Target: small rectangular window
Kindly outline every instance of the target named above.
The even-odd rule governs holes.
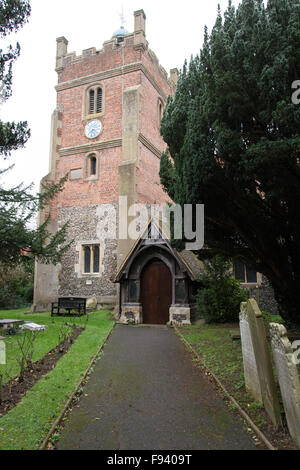
[[[255,270],[251,267],[246,265],[240,260],[236,260],[234,266],[235,278],[243,283],[257,283],[258,279],[256,270]]]
[[[257,283],[257,272],[253,269],[251,267],[247,266],[246,268],[247,282],[250,283]]]
[[[99,246],[94,246],[93,249],[94,260],[93,261],[93,272],[95,273],[99,273],[100,261],[100,251]]]
[[[240,260],[236,260],[235,263],[235,278],[240,281],[244,283],[245,281],[245,265]]]
[[[83,269],[84,274],[96,274],[100,273],[100,245],[85,245],[82,247],[83,253]]]
[[[85,248],[84,246],[84,272],[86,273],[90,273],[91,271],[91,251],[90,247],[86,246]]]

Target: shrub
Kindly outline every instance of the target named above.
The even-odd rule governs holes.
[[[199,279],[202,284],[202,288],[198,292],[196,299],[198,308],[201,318],[205,319],[207,323],[219,323],[234,322],[238,321],[241,302],[247,301],[247,295],[244,289],[242,289],[239,282],[232,278],[232,262],[220,255],[218,255],[210,261],[205,261],[206,272]]]
[[[4,309],[9,308],[18,308],[26,306],[32,302],[33,294],[33,263],[28,263],[25,265],[21,265],[11,268],[0,266],[0,308]]]

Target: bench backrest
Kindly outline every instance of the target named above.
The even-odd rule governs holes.
[[[61,308],[74,308],[85,307],[86,305],[86,299],[82,298],[59,298],[58,301],[58,306]]]

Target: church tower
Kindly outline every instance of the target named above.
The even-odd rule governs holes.
[[[118,302],[118,287],[113,281],[119,268],[132,248],[133,242],[128,239],[123,240],[113,239],[100,242],[97,232],[97,225],[101,216],[101,208],[108,204],[113,205],[118,215],[120,197],[127,196],[128,206],[135,203],[160,204],[170,201],[159,183],[160,157],[166,146],[159,132],[161,116],[168,96],[174,94],[178,76],[178,69],[173,69],[168,76],[149,47],[146,38],[146,17],[143,10],[134,12],[135,24],[133,34],[126,31],[123,26],[115,32],[112,38],[104,43],[102,49],[91,48],[83,51],[80,56],[68,51],[68,41],[63,37],[57,38],[56,70],[58,75],[57,94],[57,106],[52,117],[52,130],[49,174],[43,179],[44,183],[56,182],[68,173],[68,179],[63,190],[47,209],[38,214],[41,224],[50,211],[51,217],[50,229],[54,234],[64,223],[69,222],[68,236],[73,242],[71,248],[64,257],[61,264],[55,267],[37,263],[35,275],[34,311],[49,311],[52,302],[59,297],[97,297],[98,306],[115,306]]]

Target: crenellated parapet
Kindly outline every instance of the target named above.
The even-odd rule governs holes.
[[[172,89],[176,88],[178,77],[178,70],[173,68],[168,76],[167,71],[163,68],[154,52],[150,49],[146,37],[146,16],[143,10],[134,11],[134,33],[129,33],[123,28],[124,33],[122,34],[122,28],[115,33],[113,37],[103,43],[102,49],[98,49],[93,47],[83,50],[80,55],[68,51],[68,40],[64,37],[57,38],[56,66],[56,70],[58,74],[58,80],[59,84],[76,78],[83,77],[85,67],[80,67],[81,63],[89,62],[97,67],[97,73],[101,73],[101,70],[115,69],[117,65],[121,67],[126,67],[130,64],[146,62],[153,64],[156,73],[158,73],[162,81],[167,82]],[[108,58],[111,59],[113,53],[115,59],[111,67],[107,67]],[[92,66],[86,69],[91,73],[85,73],[86,76],[95,73]],[[74,70],[74,74],[72,74],[71,67],[76,65],[81,68]]]

